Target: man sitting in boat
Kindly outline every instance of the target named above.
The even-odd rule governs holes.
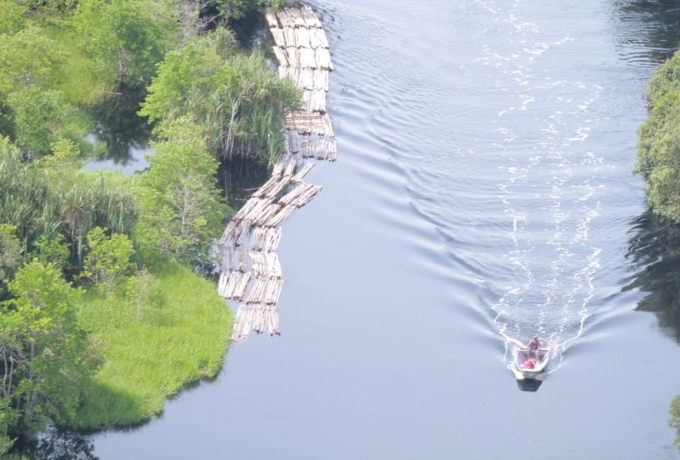
[[[529,355],[533,360],[537,360],[539,357],[540,341],[535,335],[529,342],[527,346]]]

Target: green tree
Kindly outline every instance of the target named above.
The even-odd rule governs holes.
[[[75,108],[68,104],[60,90],[44,90],[36,86],[31,86],[12,93],[8,97],[8,102],[14,115],[15,144],[23,150],[45,155],[50,152],[50,145],[61,136],[68,135],[68,123],[75,114]],[[72,137],[78,137],[77,133]]]
[[[209,151],[216,157],[229,158],[236,156],[251,157],[270,162],[282,151],[282,138],[280,133],[284,126],[284,112],[299,109],[300,100],[298,91],[290,81],[281,79],[268,66],[263,56],[258,53],[245,55],[236,51],[233,35],[222,28],[176,51],[168,53],[159,67],[158,75],[149,88],[149,94],[139,114],[148,117],[151,122],[159,122],[159,129],[163,130],[163,124],[181,117],[187,116],[203,127]]]
[[[211,252],[215,236],[220,234],[222,220],[229,211],[215,186],[216,162],[206,151],[201,128],[187,118],[181,118],[167,125],[163,132],[164,140],[154,144],[156,155],[148,157],[151,167],[142,176],[138,195],[142,209],[138,230],[139,240],[153,248],[162,251],[191,266],[211,264]]]
[[[639,133],[636,172],[640,173],[648,184],[647,201],[654,212],[675,222],[680,222],[680,56],[676,55],[657,72],[650,82],[648,94],[651,110],[649,119],[641,126]]]
[[[179,25],[165,2],[148,2],[137,0],[112,0],[105,2],[98,0],[80,0],[74,20],[76,28],[87,52],[92,61],[94,71],[100,74],[117,90],[127,87],[145,87],[155,72],[155,65],[161,61],[166,48],[171,47],[179,40]]]
[[[26,8],[10,0],[0,0],[0,9],[3,13],[0,17],[0,34],[6,34],[10,35],[16,33],[24,27],[26,23],[24,16],[26,12]]]
[[[13,424],[13,420],[15,413],[9,406],[9,398],[6,398],[0,393],[0,458],[14,445],[15,440],[10,438],[7,434]],[[0,341],[0,356],[2,353],[2,349],[3,343]]]
[[[17,419],[9,434],[23,435],[45,429],[47,421],[51,420],[59,424],[66,423],[72,420],[82,392],[86,387],[91,371],[85,334],[78,326],[75,311],[80,296],[79,292],[71,288],[56,268],[33,261],[20,269],[10,284],[12,299],[3,303],[0,312],[0,350],[4,376],[0,388],[0,395],[15,412]]]
[[[131,258],[134,253],[132,243],[126,235],[115,233],[108,237],[105,230],[100,227],[96,227],[89,232],[87,236],[88,253],[86,257],[82,277],[89,279],[100,288],[104,288],[105,292],[110,292],[120,277],[130,270],[133,266]]]
[[[36,86],[47,88],[52,84],[61,80],[62,67],[65,57],[63,51],[54,40],[48,38],[46,33],[39,27],[32,25],[13,34],[0,34],[0,94],[15,91],[21,88]]]
[[[51,236],[41,235],[35,242],[33,251],[29,257],[33,257],[45,265],[51,265],[61,270],[65,273],[68,272],[69,248],[62,234],[55,234]]]

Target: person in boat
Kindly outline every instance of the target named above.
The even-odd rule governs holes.
[[[521,365],[522,369],[535,369],[535,363],[534,359],[530,358],[529,358]]]
[[[540,342],[539,340],[535,335],[529,342],[527,346],[528,350],[529,357],[535,360],[538,360],[539,356]]]

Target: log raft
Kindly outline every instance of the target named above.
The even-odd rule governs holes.
[[[331,122],[326,110],[326,94],[329,88],[329,73],[333,68],[327,39],[321,23],[309,6],[298,8],[284,8],[276,13],[266,13],[266,20],[274,41],[273,52],[279,63],[279,77],[291,79],[302,92],[303,111],[285,114],[284,148],[273,168],[271,178],[261,186],[231,219],[219,241],[221,262],[218,292],[220,296],[240,303],[235,319],[232,341],[245,340],[251,331],[280,335],[277,307],[284,280],[277,252],[281,237],[281,225],[292,212],[310,202],[322,189],[321,185],[308,184],[303,181],[315,165],[308,160],[337,160],[337,149]]]

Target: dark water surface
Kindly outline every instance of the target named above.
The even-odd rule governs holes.
[[[422,0],[418,2],[323,0],[312,5],[320,13],[330,39],[336,71],[332,74],[329,107],[338,138],[339,162],[319,165],[308,180],[325,186],[322,195],[286,221],[279,255],[286,280],[280,304],[282,338],[254,337],[231,348],[219,380],[185,392],[168,404],[163,416],[135,431],[105,433],[94,437],[97,456],[108,459],[679,459],[667,422],[669,402],[680,392],[680,348],[677,344],[677,316],[666,309],[664,275],[677,272],[677,264],[661,264],[654,227],[647,221],[642,180],[631,173],[635,159],[636,130],[646,117],[643,93],[651,73],[680,39],[680,14],[670,3],[611,0],[588,1]],[[505,336],[526,340],[535,333],[559,345],[553,354],[551,372],[537,393],[520,392],[509,368],[512,346]]]

